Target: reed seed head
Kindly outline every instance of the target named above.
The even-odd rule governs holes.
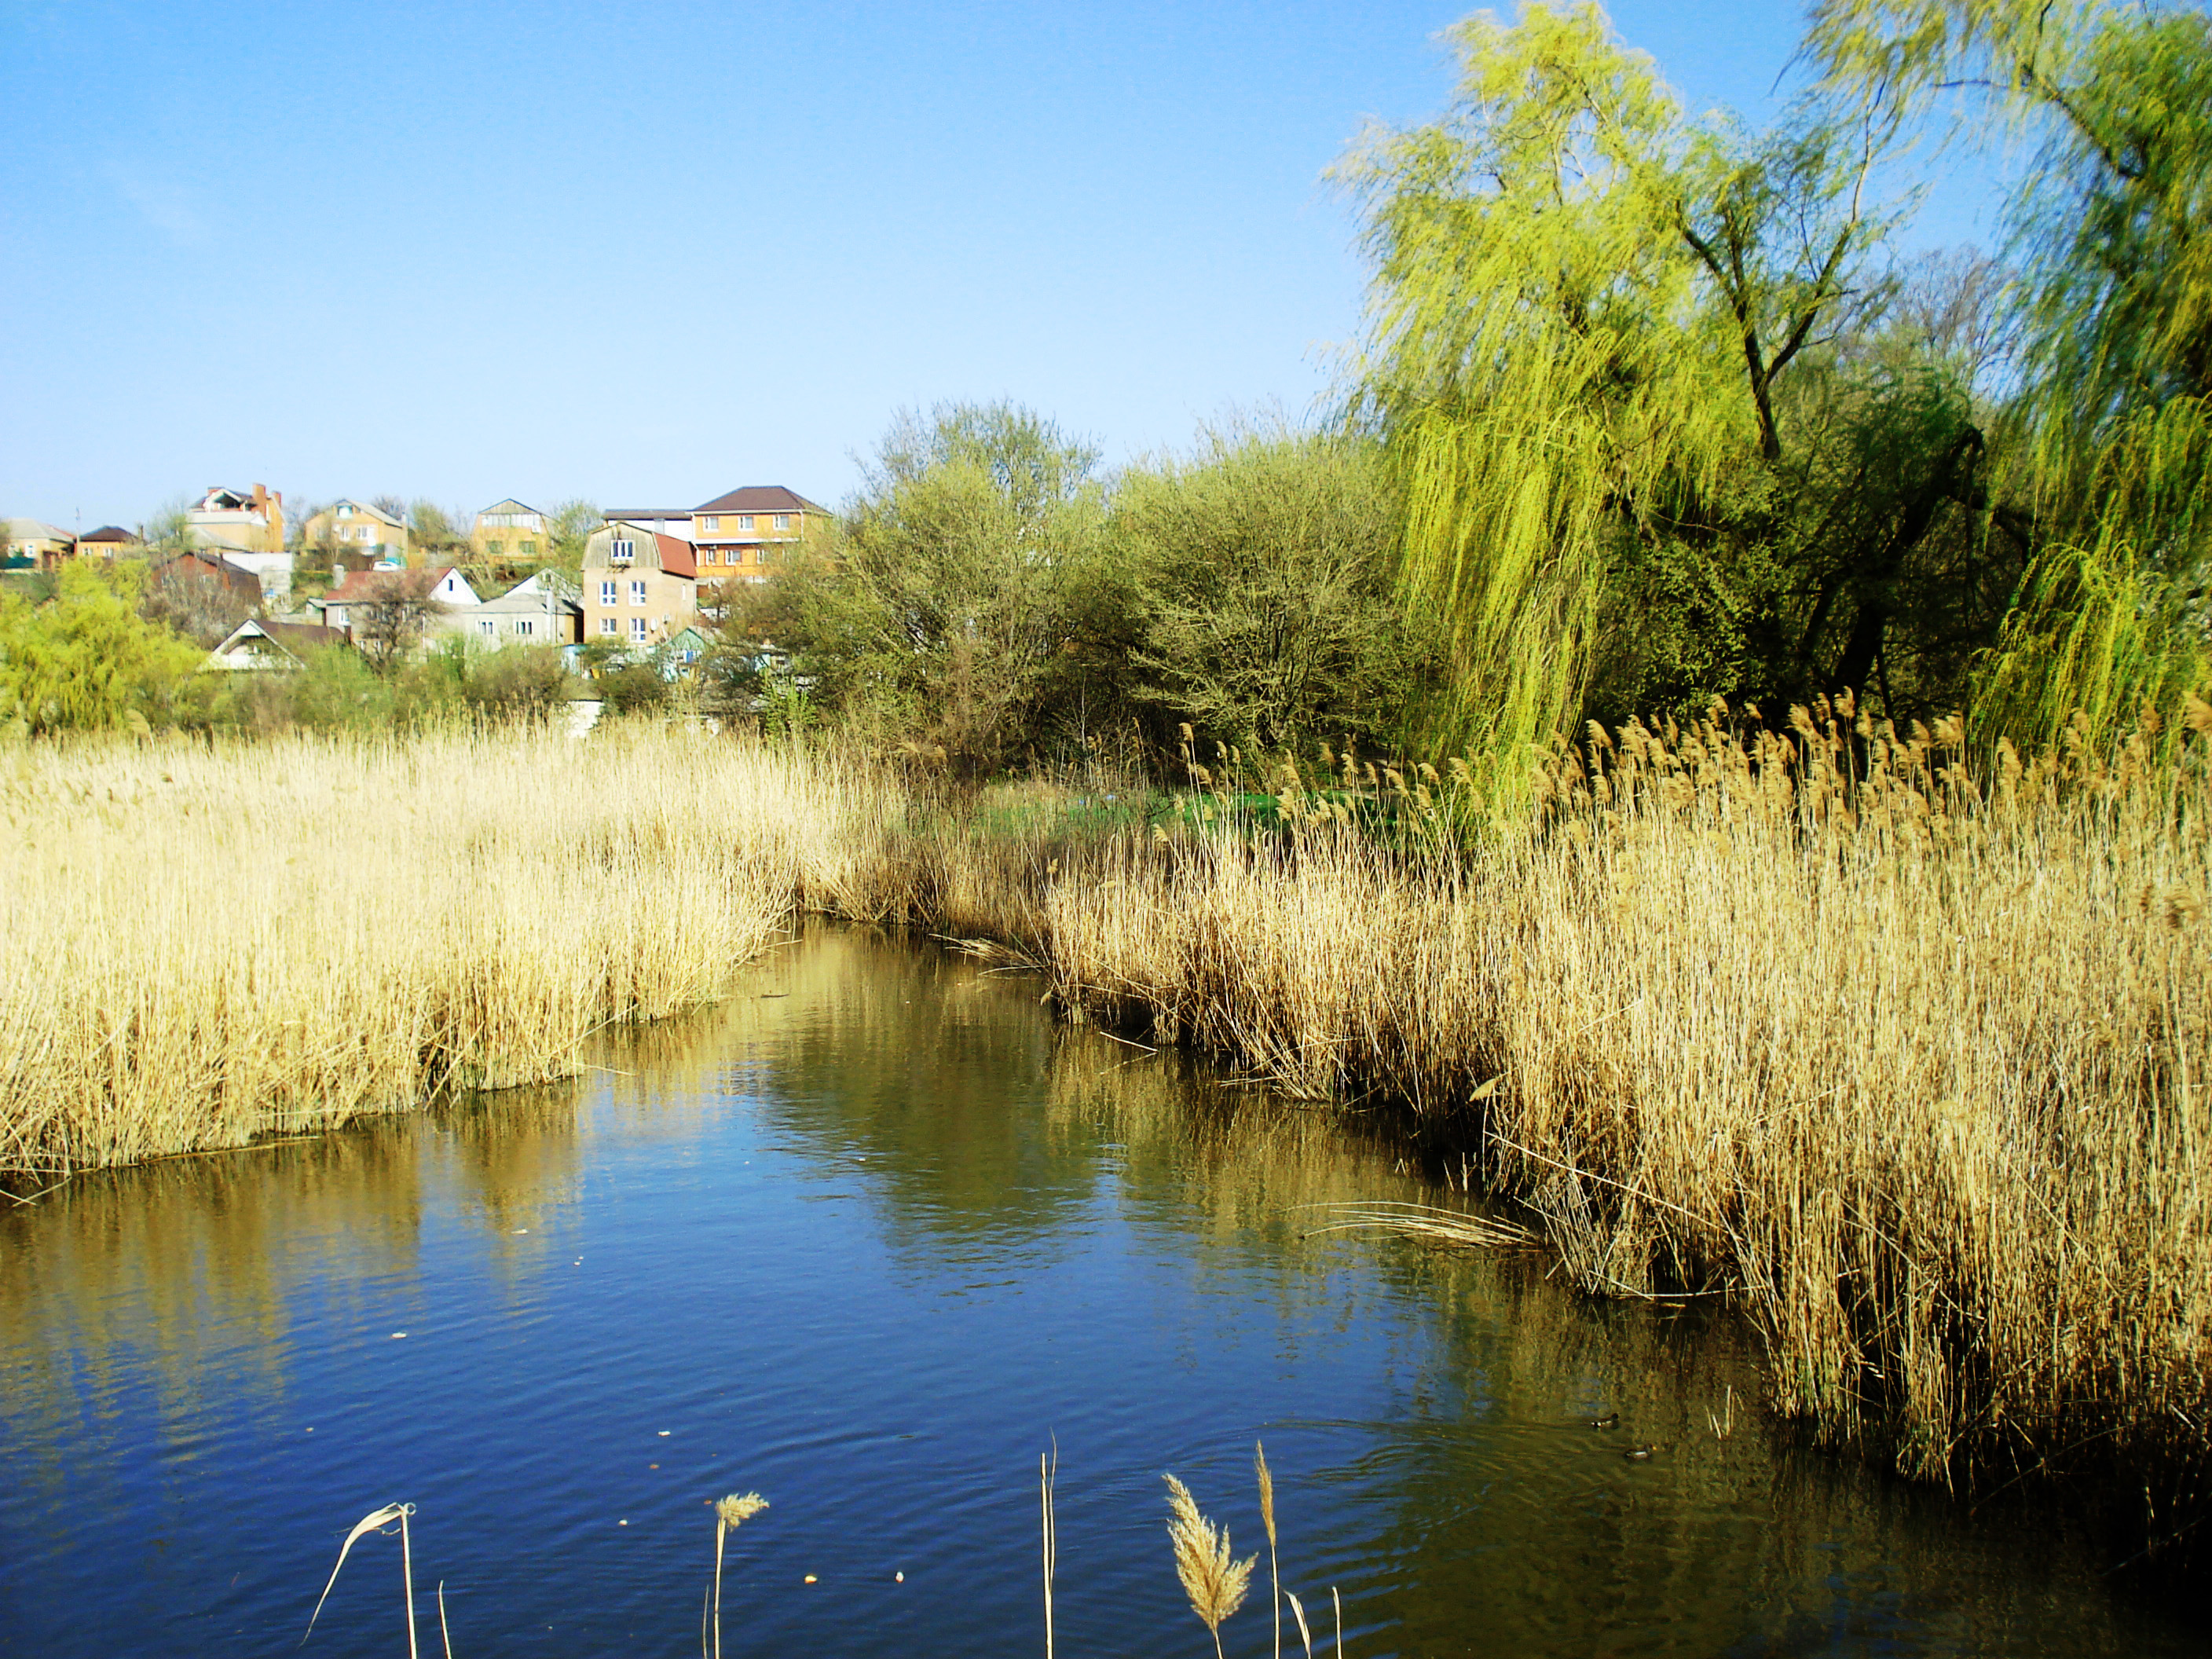
[[[757,1492],[727,1495],[718,1500],[715,1506],[718,1521],[722,1527],[733,1530],[747,1519],[769,1508],[769,1503]]]
[[[1236,1612],[1245,1598],[1257,1555],[1234,1561],[1227,1529],[1218,1528],[1201,1515],[1190,1492],[1171,1473],[1164,1477],[1170,1489],[1170,1518],[1169,1527],[1177,1573],[1194,1612],[1209,1630],[1218,1633],[1219,1625]]]

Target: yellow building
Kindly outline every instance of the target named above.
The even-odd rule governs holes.
[[[118,558],[143,557],[149,550],[140,536],[119,526],[106,526],[80,537],[76,544],[77,556],[102,558],[110,563]]]
[[[302,530],[309,546],[405,562],[409,550],[409,529],[404,520],[374,506],[349,498],[342,498],[307,520]]]
[[[698,574],[691,547],[678,538],[639,526],[612,520],[593,533],[586,543],[582,570],[584,643],[642,648],[659,644],[691,624],[697,617]]]
[[[476,515],[471,532],[471,542],[478,559],[489,562],[503,560],[535,561],[548,556],[550,533],[544,514],[510,497],[483,509]]]
[[[789,556],[802,543],[826,536],[833,517],[827,510],[782,486],[749,486],[734,490],[693,510],[691,517],[698,576],[701,582],[764,581],[775,564]]]

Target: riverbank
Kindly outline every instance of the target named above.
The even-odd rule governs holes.
[[[21,1189],[86,1169],[236,1146],[262,1134],[315,1133],[364,1112],[410,1109],[446,1088],[513,1086],[572,1074],[583,1039],[610,1021],[659,1018],[710,997],[730,969],[774,943],[795,905],[862,914],[886,884],[878,858],[899,803],[838,764],[638,729],[580,744],[544,734],[435,735],[408,739],[20,745],[0,758],[13,848],[0,878],[15,946],[0,974],[0,1166]]]
[[[670,732],[429,739],[367,749],[322,745],[18,751],[10,802],[23,857],[7,879],[20,937],[42,943],[10,964],[0,1117],[16,1170],[41,1174],[315,1128],[458,1085],[560,1076],[592,1028],[701,1001],[797,908],[994,939],[1043,969],[1064,1007],[1206,1047],[1297,1095],[1404,1108],[1462,1177],[1542,1216],[1564,1266],[1595,1293],[1726,1297],[1763,1334],[1777,1409],[1916,1476],[1984,1486],[2066,1449],[2155,1473],[2145,1528],[2157,1538],[2203,1466],[2212,1271],[2203,1192],[2212,790],[2197,758],[2154,767],[2145,744],[1973,769],[1936,733],[1893,744],[1825,717],[1786,737],[1634,728],[1556,761],[1532,826],[1466,839],[1444,780],[1376,781],[1396,827],[1380,837],[1341,821],[1343,801],[1282,778],[1271,810],[1284,827],[1254,836],[1229,794],[1173,828],[1118,830],[1047,792],[1010,823],[918,798],[883,769]]]

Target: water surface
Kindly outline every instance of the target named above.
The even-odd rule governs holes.
[[[350,1522],[386,1500],[408,1500],[425,1653],[437,1652],[433,1585],[443,1581],[457,1656],[696,1654],[718,1493],[757,1488],[773,1505],[732,1540],[724,1586],[726,1652],[908,1656],[1042,1653],[1036,1477],[1040,1452],[1059,1451],[1058,1651],[1064,1656],[1211,1652],[1171,1576],[1159,1474],[1173,1469],[1261,1563],[1260,1592],[1223,1630],[1232,1656],[1273,1652],[1251,1449],[1263,1437],[1276,1475],[1284,1576],[1334,1638],[1331,1587],[1341,1591],[1348,1655],[2203,1654],[2204,1634],[2115,1596],[2100,1559],[2056,1516],[1960,1508],[1784,1443],[1757,1417],[1754,1358],[1727,1322],[1678,1310],[1594,1305],[1561,1293],[1536,1261],[1455,1255],[1362,1234],[1314,1233],[1332,1202],[1437,1196],[1385,1151],[1324,1120],[1097,1033],[1054,1027],[1030,981],[897,939],[825,929],[751,969],[724,1006],[611,1046],[580,1084],[375,1123],[316,1141],[163,1164],[79,1182],[0,1219],[0,1650],[46,1655],[293,1653]],[[306,1650],[333,1656],[404,1651],[398,1539],[358,1546]]]

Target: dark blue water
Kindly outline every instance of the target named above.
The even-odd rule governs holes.
[[[1757,1370],[1727,1323],[1673,1310],[1590,1305],[1559,1292],[1535,1261],[1461,1255],[1364,1235],[1310,1235],[1331,1202],[1438,1195],[1342,1129],[1097,1034],[1054,1028],[1030,982],[896,940],[823,931],[754,969],[726,1006],[609,1048],[580,1085],[366,1126],[323,1140],[165,1164],[80,1182],[0,1218],[0,1650],[41,1655],[293,1654],[350,1523],[386,1501],[407,1501],[422,1652],[441,1652],[434,1588],[441,1582],[457,1656],[697,1653],[718,1494],[757,1489],[772,1504],[732,1537],[724,1571],[723,1650],[732,1656],[1042,1654],[1036,1460],[1058,1449],[1058,1654],[1210,1654],[1172,1574],[1160,1474],[1172,1469],[1261,1560],[1254,1600],[1222,1630],[1231,1655],[1273,1652],[1251,1448],[1263,1438],[1277,1482],[1282,1570],[1334,1652],[1333,1586],[1342,1594],[1346,1654],[2179,1654],[2207,1651],[2203,1636],[2115,1598],[2095,1554],[2057,1518],[1981,1516],[1778,1443],[1756,1413]],[[372,1534],[354,1549],[306,1652],[404,1653],[401,1540]]]

